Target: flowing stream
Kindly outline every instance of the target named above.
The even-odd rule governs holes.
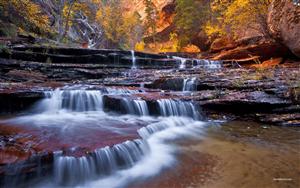
[[[169,143],[173,140],[184,137],[196,137],[203,133],[204,129],[208,124],[202,121],[199,109],[191,102],[187,102],[171,99],[162,99],[155,101],[156,107],[155,113],[149,109],[149,104],[142,99],[130,99],[131,94],[143,91],[107,88],[95,90],[78,86],[73,86],[45,92],[45,99],[36,104],[29,114],[2,121],[2,123],[25,127],[37,131],[40,142],[46,144],[45,150],[53,152],[52,172],[48,178],[40,177],[38,183],[28,183],[34,187],[57,187],[61,186],[96,187],[123,187],[137,180],[157,175],[162,170],[172,166],[176,161],[176,145]],[[126,110],[124,115],[108,110],[104,102],[104,96],[123,96],[121,101],[117,105]],[[51,147],[46,143],[54,142]],[[8,180],[7,185],[13,186]]]
[[[250,187],[258,186],[263,187],[274,187],[272,178],[279,178],[286,174],[292,180],[291,185],[298,185],[296,179],[300,171],[294,168],[299,151],[295,149],[299,142],[299,132],[259,125],[252,126],[250,122],[234,123],[230,122],[224,126],[224,121],[208,121],[198,104],[185,97],[197,91],[197,85],[199,81],[196,77],[183,77],[179,87],[180,92],[167,92],[158,90],[148,91],[144,83],[139,83],[140,87],[111,87],[100,85],[70,85],[52,90],[44,91],[44,98],[37,103],[29,110],[13,117],[0,119],[0,126],[4,125],[12,128],[16,135],[21,137],[18,142],[24,151],[33,156],[25,156],[23,161],[18,161],[4,168],[9,176],[0,178],[0,187],[34,187],[38,188],[69,187],[106,188],[141,187],[159,188],[172,187],[202,187],[205,180],[212,178],[214,183],[206,187]],[[189,60],[182,58],[178,58],[181,71],[194,67],[213,70],[222,68],[222,62],[205,60]],[[136,56],[132,50],[132,69],[136,69]],[[215,182],[219,172],[223,173],[223,177]],[[254,181],[261,177],[269,183],[264,185],[264,181]],[[280,171],[270,170],[274,164]],[[292,143],[282,144],[286,139]],[[248,182],[257,182],[253,184]]]

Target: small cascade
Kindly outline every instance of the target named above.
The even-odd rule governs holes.
[[[195,106],[192,102],[188,102],[171,99],[159,99],[158,102],[161,116],[178,116],[191,117],[196,120],[199,120],[200,118],[200,114]]]
[[[94,131],[101,128],[105,131],[104,134],[96,135],[98,139],[108,140],[105,144],[111,145],[103,148],[94,149],[105,145],[96,146],[89,150],[86,146],[77,146],[84,151],[84,156],[78,156],[76,149],[71,149],[67,151],[58,151],[53,154],[53,175],[49,187],[119,187],[123,187],[136,180],[140,177],[151,177],[159,173],[160,170],[175,163],[175,149],[166,142],[184,135],[195,135],[198,128],[203,128],[203,123],[195,120],[200,120],[201,116],[196,105],[191,102],[172,99],[163,99],[157,100],[157,103],[148,103],[142,99],[130,99],[129,95],[143,92],[144,91],[114,88],[107,88],[99,90],[90,90],[94,87],[86,87],[78,86],[78,87],[58,89],[50,92],[45,92],[46,97],[38,106],[44,113],[27,117],[23,117],[16,121],[25,122],[28,124],[35,124],[39,126],[45,124],[50,127],[55,126],[62,128],[68,131],[77,126],[83,126],[84,130],[90,127]],[[127,113],[137,115],[141,117],[127,115],[125,116],[112,114],[103,112],[103,95],[122,95],[121,106],[125,109]],[[110,132],[118,133],[115,139],[123,138],[128,139],[128,135],[134,132],[137,139],[120,143],[120,140],[115,140],[116,145],[112,145],[111,139]],[[183,90],[188,91],[194,90],[196,78],[186,79]],[[158,109],[161,117],[153,117],[149,114],[159,114],[152,112]],[[63,128],[63,123],[68,124],[67,129]],[[61,116],[55,113],[64,110]],[[75,130],[76,134],[84,134]],[[76,113],[78,112],[90,112],[88,113]],[[110,124],[112,122],[118,126]],[[107,185],[102,183],[106,181]],[[63,134],[62,138],[67,135]]]
[[[180,69],[185,69],[186,67],[186,65],[187,59],[185,58],[174,56],[173,55],[173,59],[179,60],[180,62],[179,70]]]
[[[152,135],[161,131],[166,130],[172,128],[185,127],[186,125],[195,123],[195,121],[191,119],[176,117],[170,117],[172,118],[167,118],[162,121],[161,121],[154,123],[151,124],[138,130],[139,135],[144,139],[147,139]],[[198,121],[197,123],[199,123]]]
[[[134,69],[132,70],[137,69],[136,63],[136,59],[134,50],[131,50],[132,61],[132,65],[131,69]]]
[[[170,117],[168,118],[164,118],[138,130],[138,134],[142,138],[131,141],[127,141],[123,143],[108,147],[98,149],[82,157],[64,156],[62,152],[57,152],[54,156],[54,178],[56,185],[71,186],[82,185],[96,187],[102,185],[102,180],[96,180],[100,177],[104,178],[103,181],[112,178],[114,182],[109,181],[109,185],[113,187],[123,187],[127,183],[131,176],[139,176],[142,169],[144,175],[149,176],[156,174],[165,166],[169,166],[174,162],[174,158],[172,154],[174,152],[173,148],[167,145],[163,140],[171,140],[181,135],[198,136],[200,129],[196,129],[204,126],[203,122],[195,121],[188,118]],[[126,179],[119,179],[121,175]],[[119,174],[116,176],[113,174]]]
[[[194,62],[195,62],[194,67],[195,68],[213,69],[218,69],[222,68],[222,61],[207,60],[203,59],[195,59]]]
[[[133,141],[127,141],[123,143],[115,145],[112,147],[107,147],[95,150],[95,151],[90,153],[86,156],[78,157],[68,156],[64,156],[62,152],[56,152],[54,155],[54,177],[55,181],[58,185],[71,186],[82,184],[90,180],[95,179],[100,176],[108,175],[112,174],[117,171],[123,169],[127,169],[131,167],[145,155],[149,150],[147,142],[140,139],[137,139]]]
[[[134,100],[130,100],[125,98],[123,99],[122,100],[122,104],[123,104],[125,108],[127,113],[132,114],[143,116],[148,116],[149,114],[148,106],[147,105],[146,101],[140,99]]]
[[[45,112],[57,112],[61,110],[73,111],[77,112],[94,111],[101,111],[103,108],[102,96],[101,91],[93,90],[64,90],[56,89],[55,91],[51,92],[45,92],[45,96],[48,97],[42,101],[38,106],[39,110],[41,110]]]
[[[184,93],[186,91],[196,91],[196,85],[197,87],[196,82],[196,77],[192,78],[187,78],[183,80],[183,89]]]

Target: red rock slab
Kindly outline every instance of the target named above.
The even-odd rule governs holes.
[[[70,150],[72,148],[79,148],[75,155],[77,156],[81,156],[98,148],[102,148],[106,146],[110,146],[138,138],[137,129],[139,129],[141,125],[127,124],[119,122],[103,122],[104,123],[110,123],[110,126],[116,128],[117,131],[110,130],[97,126],[89,125],[85,125],[68,128],[64,131],[63,128],[46,126],[42,127],[26,125],[14,125],[0,124],[0,164],[5,165],[27,160],[31,155],[42,153],[50,153],[61,150],[66,151]]]

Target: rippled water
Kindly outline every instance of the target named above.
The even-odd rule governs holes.
[[[25,181],[21,179],[9,179],[2,185],[9,187],[23,186],[28,187],[90,187],[94,188],[147,187],[159,188],[170,187],[198,187],[202,186],[215,187],[252,187],[258,185],[267,185],[260,183],[271,177],[288,176],[295,179],[298,172],[295,168],[296,160],[299,153],[296,149],[299,145],[299,131],[288,128],[275,127],[247,122],[231,122],[221,125],[215,122],[205,122],[197,106],[190,102],[171,99],[160,99],[156,101],[158,109],[157,116],[150,116],[150,112],[147,102],[141,99],[131,99],[124,96],[140,92],[105,88],[101,90],[65,88],[45,93],[45,99],[36,104],[30,114],[2,120],[1,124],[19,128],[33,139],[32,146],[42,152],[53,152],[53,161],[46,177],[40,175]],[[126,110],[127,115],[104,111],[103,95],[120,95],[125,97],[119,102]],[[244,183],[241,173],[247,174],[247,168],[256,168],[257,170],[249,170],[250,178],[246,179],[253,183]],[[218,175],[228,177],[232,173],[234,178],[222,179],[218,181],[215,179]],[[280,174],[276,174],[276,170],[267,172],[273,165],[280,169]],[[261,173],[262,180],[254,180],[259,176],[253,175],[257,171]],[[260,163],[257,157],[262,157],[264,162]],[[215,184],[207,184],[208,180],[215,182]],[[297,181],[293,181],[291,185],[297,185]],[[285,165],[284,159],[291,165]],[[296,173],[287,173],[294,170]],[[272,184],[270,187],[277,187]],[[17,166],[16,171],[21,166]],[[238,182],[233,184],[231,181]]]
[[[171,169],[167,169],[158,176],[140,183],[136,185],[132,184],[134,188],[142,187],[153,188],[163,188],[167,187],[180,188],[194,187],[215,188],[232,188],[241,187],[245,188],[262,187],[278,188],[287,187],[300,187],[300,181],[299,177],[300,171],[300,152],[299,148],[300,142],[300,130],[297,128],[273,126],[259,123],[240,121],[233,121],[225,123],[220,126],[211,126],[206,129],[205,136],[200,140],[186,140],[178,142],[179,160]]]

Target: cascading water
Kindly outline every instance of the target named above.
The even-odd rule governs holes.
[[[193,67],[196,68],[200,68],[209,69],[207,70],[212,69],[218,69],[222,68],[222,61],[204,60],[206,59],[195,59],[194,61],[195,63]]]
[[[174,56],[173,55],[173,59],[179,60],[180,62],[179,69],[185,69],[186,67],[186,65],[187,59],[185,58]]]
[[[122,103],[124,104],[126,111],[128,114],[132,114],[144,116],[148,116],[149,114],[148,106],[147,105],[146,101],[140,99],[136,100],[131,100],[124,98],[123,100],[122,98]]]
[[[49,112],[56,112],[60,110],[64,110],[80,112],[91,111],[101,111],[103,108],[102,96],[101,91],[91,90],[66,90],[56,89],[55,91],[51,92],[46,92],[46,99],[42,101],[38,108],[39,110],[43,110],[40,108],[44,108],[44,111]]]
[[[170,99],[159,99],[158,102],[161,116],[176,116],[191,117],[196,120],[199,120],[200,118],[200,114],[198,110],[197,111],[195,105],[191,102],[186,102],[178,100]]]
[[[106,134],[101,134],[96,138],[103,141],[110,139],[110,135],[115,135],[119,140],[119,137],[126,137],[135,131],[139,136],[135,139],[119,142],[109,146],[96,147],[97,149],[85,152],[85,154],[77,156],[76,151],[66,152],[64,149],[54,152],[53,171],[52,181],[42,182],[37,187],[76,186],[89,187],[123,187],[134,181],[140,177],[150,177],[160,172],[163,168],[171,166],[175,161],[174,154],[175,148],[166,142],[181,136],[186,135],[192,136],[201,131],[201,129],[205,124],[199,121],[194,121],[200,119],[200,115],[193,103],[169,99],[162,99],[157,101],[161,117],[151,117],[147,102],[141,99],[122,99],[122,104],[126,109],[128,114],[133,114],[139,116],[125,115],[111,115],[103,112],[103,104],[102,99],[104,95],[118,94],[126,96],[140,92],[133,90],[107,88],[102,90],[78,89],[63,88],[50,92],[45,92],[46,97],[37,107],[44,113],[20,117],[9,121],[14,123],[23,125],[55,127],[55,129],[61,128],[62,137],[56,136],[59,139],[66,139],[68,133],[76,133],[70,137],[75,139],[78,134],[75,130],[83,126],[82,130],[91,129],[92,133],[99,129]],[[78,147],[85,147],[90,145],[88,145]]]
[[[81,184],[87,187],[123,187],[138,177],[149,177],[159,172],[162,168],[170,166],[175,162],[173,154],[175,152],[175,148],[164,142],[167,140],[172,140],[180,136],[186,135],[198,137],[201,132],[199,128],[204,126],[204,123],[195,121],[188,119],[175,117],[173,118],[164,118],[157,122],[149,124],[149,125],[138,130],[139,135],[142,139],[132,141],[128,141],[114,146],[98,149],[86,156],[78,158],[74,157],[62,156],[62,152],[58,152],[55,157],[55,182],[61,185],[76,185]],[[98,177],[103,177],[105,178],[96,180]]]
[[[218,61],[202,59],[189,59],[181,57],[173,56],[172,58],[179,61],[180,62],[179,69],[186,69],[187,67],[187,61],[192,62],[193,68],[198,68],[210,70],[218,69],[222,68],[222,61]]]
[[[187,78],[183,80],[183,90],[181,90],[185,92],[188,91],[195,91],[196,89],[196,77],[192,78]]]
[[[132,64],[131,70],[132,69],[134,70],[137,69],[136,62],[135,51],[133,50],[131,50]]]
[[[147,143],[140,139],[132,141],[127,141],[123,143],[115,145],[112,147],[107,147],[98,149],[91,153],[86,156],[78,157],[69,156],[65,156],[60,152],[56,152],[54,156],[54,174],[55,182],[60,185],[67,185],[67,186],[80,184],[85,183],[90,180],[106,175],[110,175],[114,173],[118,170],[130,168],[145,155],[149,151]]]

